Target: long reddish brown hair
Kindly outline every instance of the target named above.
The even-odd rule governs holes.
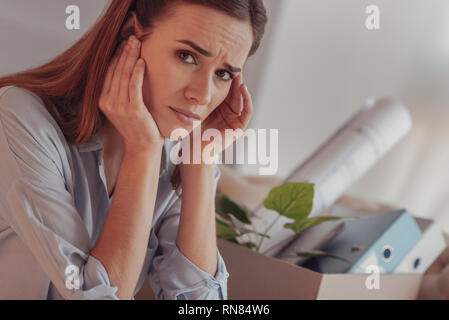
[[[0,87],[15,85],[32,91],[41,97],[51,115],[55,118],[69,144],[83,144],[103,125],[104,115],[98,107],[98,103],[106,71],[119,43],[133,32],[123,27],[129,16],[131,11],[135,12],[139,22],[144,29],[151,31],[154,23],[170,16],[174,3],[183,2],[198,4],[219,10],[242,21],[250,21],[253,28],[253,42],[249,55],[253,55],[258,48],[262,39],[267,21],[266,11],[262,0],[111,0],[110,4],[95,25],[78,41],[68,49],[50,61],[39,67],[0,78]]]

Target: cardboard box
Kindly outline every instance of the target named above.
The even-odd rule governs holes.
[[[303,267],[252,251],[246,248],[222,239],[218,239],[218,247],[226,263],[230,276],[228,280],[228,300],[248,299],[263,300],[268,299],[272,300],[321,299],[352,299],[356,300],[375,299],[417,299],[424,274],[378,274],[379,289],[373,286],[373,274],[323,274],[315,272]],[[335,205],[330,215],[351,216],[361,216],[378,212],[375,207],[368,210],[355,206],[346,205]],[[414,217],[423,232],[426,235],[426,230],[432,226],[432,220]],[[382,209],[390,209],[383,206]]]
[[[246,299],[253,300],[290,300],[303,299],[307,300],[314,299],[415,299],[419,291],[422,275],[379,275],[380,289],[367,289],[366,283],[370,275],[354,274],[321,274],[302,267],[254,252],[246,248],[218,238],[219,249],[225,261],[230,276],[228,280],[228,300]]]

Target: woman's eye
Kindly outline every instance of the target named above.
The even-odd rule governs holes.
[[[230,81],[234,79],[232,78],[234,78],[232,74],[227,71],[223,70],[222,70],[217,73],[223,72],[229,76],[226,78],[223,77],[219,75],[220,78],[225,81]]]
[[[185,58],[187,55],[187,57],[191,57],[193,60],[194,63],[196,61],[193,59],[193,55],[187,52],[183,51],[180,51],[177,53],[178,55],[181,59],[183,61],[187,63],[191,63],[192,62],[188,62]]]
[[[178,51],[177,54],[180,59],[184,62],[190,64],[195,63],[194,55],[189,52],[185,51]],[[234,76],[229,72],[225,70],[221,70],[217,72],[217,73],[221,80],[226,81],[230,81],[234,79]],[[219,73],[224,73],[228,75],[226,76],[220,75]],[[188,61],[189,56],[193,61]]]

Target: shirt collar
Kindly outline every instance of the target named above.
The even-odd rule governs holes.
[[[164,143],[164,147],[162,152],[161,167],[163,166],[169,175],[170,177],[175,168],[175,164],[172,163],[170,159],[171,150],[174,149],[173,151],[176,155],[181,145],[180,141],[165,139]]]
[[[83,152],[98,151],[103,149],[103,145],[99,136],[98,133],[93,135],[83,144],[76,145],[79,151],[79,152]]]

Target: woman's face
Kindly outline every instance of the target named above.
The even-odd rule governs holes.
[[[192,119],[205,120],[211,112],[221,104],[228,94],[232,82],[232,78],[237,76],[243,68],[252,45],[252,28],[250,22],[242,22],[216,10],[199,5],[182,3],[176,6],[174,15],[169,19],[155,25],[152,34],[142,41],[141,57],[146,61],[146,71],[143,86],[143,95],[145,103],[156,122],[162,135],[169,138],[173,130],[182,127],[190,133],[193,129]]]

